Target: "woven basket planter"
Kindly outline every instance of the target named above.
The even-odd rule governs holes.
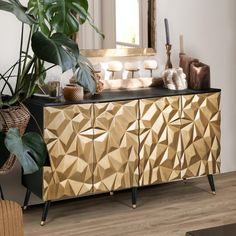
[[[16,106],[12,106],[8,108],[3,108],[5,109],[0,108],[0,131],[6,133],[9,129],[10,128],[19,128],[20,134],[23,135],[25,131],[29,121],[30,117],[30,113],[26,107],[22,104],[20,104]],[[5,174],[12,169],[16,160],[16,158],[14,155],[10,154],[9,158],[7,160],[0,169],[0,174]]]

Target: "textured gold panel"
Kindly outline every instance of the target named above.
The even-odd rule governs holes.
[[[85,194],[92,191],[93,148],[93,129],[92,125],[93,109],[93,104],[84,104],[82,105],[74,105],[63,107],[44,107],[44,139],[46,143],[50,159],[51,168],[45,168],[44,171],[43,196],[44,200],[58,199],[64,196],[71,196],[71,197]]]
[[[173,96],[175,97],[167,97],[161,98],[140,100],[140,174],[140,178],[139,182],[140,186],[152,184],[160,182],[164,182],[180,178],[180,153],[181,149],[180,128],[180,107],[181,97]]]
[[[220,115],[219,107],[220,103],[220,93],[205,93],[207,94],[188,95],[182,97],[182,104],[183,108],[181,118],[182,126],[181,135],[182,133],[183,154],[181,160],[181,176],[186,177],[199,176],[209,174],[218,173],[220,170]]]
[[[115,102],[96,104],[94,106],[94,114],[95,118],[94,125],[94,148],[95,152],[94,169],[94,192],[103,192],[127,188],[138,185],[138,149],[139,145],[138,134],[138,101],[131,101],[129,102]]]

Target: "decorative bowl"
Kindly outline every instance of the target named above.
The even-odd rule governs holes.
[[[64,87],[63,92],[65,100],[70,101],[79,101],[83,99],[84,95],[84,91],[83,87],[80,86],[75,84],[68,84]]]

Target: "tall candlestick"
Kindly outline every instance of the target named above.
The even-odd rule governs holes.
[[[168,44],[166,44],[166,49],[167,57],[167,61],[165,67],[165,69],[171,69],[172,68],[171,57],[170,59],[171,55],[171,51],[172,45]]]
[[[166,17],[164,20],[165,25],[166,37],[166,44],[169,45],[170,44],[170,40],[169,27],[168,20]]]
[[[180,54],[183,54],[184,52],[184,43],[183,36],[181,33],[179,37],[180,47]]]

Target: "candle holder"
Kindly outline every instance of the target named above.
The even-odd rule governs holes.
[[[119,72],[121,70],[117,70],[107,69],[107,71],[113,73],[111,75],[113,81],[115,78],[115,72]]]
[[[123,65],[122,64],[120,61],[112,61],[108,63],[108,66],[107,71],[112,73],[112,79],[115,79],[115,72],[119,72],[123,69]]]
[[[158,68],[147,68],[146,66],[145,70],[149,70],[150,72],[150,77],[154,76],[153,75],[153,70],[156,70]]]
[[[171,51],[172,45],[170,44],[166,44],[166,48],[167,60],[165,67],[165,69],[169,69],[173,68],[171,61]]]
[[[139,69],[125,69],[130,72],[131,72],[131,78],[134,78],[134,73],[139,71]]]
[[[150,72],[150,77],[154,76],[153,75],[153,70],[157,70],[158,69],[158,65],[156,60],[145,60],[144,63],[144,68],[145,70],[149,70]]]

